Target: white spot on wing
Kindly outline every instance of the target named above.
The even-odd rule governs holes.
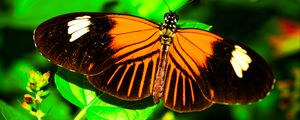
[[[252,61],[250,57],[247,55],[247,51],[241,48],[241,47],[237,45],[233,46],[236,48],[232,51],[232,56],[230,60],[231,63],[234,70],[236,74],[239,78],[243,78],[243,71],[247,71],[249,67],[249,65]]]
[[[71,34],[71,39],[70,37],[69,42],[72,42],[76,40],[83,35],[89,32],[90,31],[89,29],[89,25],[91,25],[90,16],[79,16],[81,17],[76,17],[75,19],[68,22],[68,26],[69,26],[68,30],[68,34]]]
[[[238,65],[238,61],[234,58],[236,57],[232,57],[230,61],[235,72],[238,77],[241,78],[243,77],[242,72],[242,70],[239,64]]]

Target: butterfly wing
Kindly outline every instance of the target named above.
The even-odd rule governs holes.
[[[198,111],[203,110],[210,107],[213,103],[207,100],[202,94],[199,86],[195,80],[190,76],[188,74],[184,69],[179,66],[181,66],[173,57],[173,55],[168,55],[170,56],[168,57],[173,59],[169,60],[167,60],[171,62],[168,62],[167,70],[166,81],[163,94],[163,99],[162,99],[166,107],[174,111],[181,112],[187,112]],[[172,48],[172,44],[171,47],[169,48]]]
[[[124,56],[112,66],[103,72],[99,74],[91,76],[88,76],[88,80],[96,87],[101,90],[106,92],[106,93],[121,99],[126,100],[132,101],[136,100],[140,100],[151,95],[152,91],[153,83],[155,79],[156,68],[158,64],[160,50],[160,41],[157,41],[160,35],[158,32],[148,38],[143,42],[136,44],[129,45],[114,54],[117,56]],[[140,38],[143,38],[145,34],[136,34],[135,37],[140,36]]]
[[[225,40],[218,36],[209,32],[197,29],[179,29],[173,38],[173,42],[169,49],[168,62],[169,65],[168,70],[169,75],[166,83],[163,101],[170,109],[177,111],[197,111],[202,110],[212,105],[212,103],[222,103],[226,104],[241,103],[248,103],[257,101],[265,96],[271,90],[274,78],[271,70],[263,59],[253,51],[247,47],[239,43]]]
[[[234,41],[225,40],[213,43],[213,55],[209,57],[206,61],[207,67],[200,72],[203,74],[200,81],[198,81],[204,94],[208,99],[217,103],[228,104],[237,104],[235,103],[244,104],[256,102],[268,95],[273,87],[275,81],[274,76],[271,69],[265,61],[256,53],[252,50],[246,46],[240,43]]]
[[[218,40],[222,38],[204,31],[200,31],[200,33],[193,33],[195,30],[185,31],[187,32],[191,32],[191,34],[197,34],[202,40],[196,41],[190,41],[185,38],[185,36],[190,36],[190,34],[182,36],[182,32],[186,32],[179,29],[173,39],[172,43],[169,48],[168,60],[167,65],[168,63],[166,82],[165,89],[163,97],[163,101],[167,107],[175,111],[184,112],[198,111],[203,110],[211,106],[212,102],[206,99],[202,93],[200,87],[197,83],[200,75],[200,71],[198,68],[205,65],[205,60],[207,55],[212,54],[211,46],[212,48],[211,43]]]
[[[158,40],[160,36],[159,30],[157,25],[144,19],[127,15],[113,14],[89,13],[74,13],[56,17],[47,21],[42,24],[35,30],[34,41],[37,48],[44,56],[54,63],[68,69],[81,73],[86,74],[90,83],[97,88],[109,94],[125,100],[135,100],[144,98],[150,95],[154,78],[155,69],[159,55],[160,47],[160,41]]]
[[[129,53],[125,54],[124,52],[132,51],[140,48],[132,47],[125,47],[135,44],[149,42],[148,38],[151,36],[154,37],[158,37],[158,25],[155,24],[144,19],[127,15],[94,13],[72,13],[53,18],[41,24],[34,32],[34,40],[36,48],[47,58],[54,63],[70,70],[91,75],[101,73],[116,62],[124,58]],[[138,34],[144,34],[144,36],[135,36]]]

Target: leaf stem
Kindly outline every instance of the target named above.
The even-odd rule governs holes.
[[[83,120],[84,117],[86,117],[86,112],[87,108],[88,108],[98,99],[95,99],[99,97],[103,94],[100,95],[96,97],[90,102],[88,104],[84,109],[80,110],[80,111],[76,116],[74,119],[75,120]]]
[[[80,110],[80,111],[76,116],[74,119],[75,120],[83,120],[84,117],[86,117],[86,110],[88,107],[83,108],[85,109]]]

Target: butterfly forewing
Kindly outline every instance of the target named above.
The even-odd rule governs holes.
[[[73,13],[56,17],[49,20],[40,25],[34,32],[34,41],[37,48],[44,56],[54,63],[62,66],[71,70],[85,74],[98,74],[119,60],[119,55],[115,55],[116,52],[123,48],[128,44],[132,44],[140,42],[147,39],[157,31],[158,25],[140,18],[125,15],[93,13]],[[134,36],[138,32],[145,30],[153,30],[146,33],[145,34],[144,38],[139,39],[139,38],[124,39]],[[119,34],[124,34],[123,39],[118,39]],[[127,33],[135,33],[135,34],[125,34]],[[128,26],[129,23],[132,26]]]
[[[237,103],[249,103],[257,101],[266,96],[271,89],[274,81],[274,78],[271,70],[265,61],[256,53],[247,47],[237,42],[225,40],[213,34],[201,30],[185,29],[181,29],[177,34],[178,37],[174,39],[174,52],[169,52],[175,56],[176,54],[180,57],[175,57],[175,62],[182,61],[186,61],[178,64],[189,69],[185,69],[190,75],[194,75],[203,95],[210,101],[216,103],[232,104]],[[187,47],[180,47],[184,43]]]
[[[213,43],[213,50],[214,55],[209,57],[206,61],[208,67],[202,70],[203,75],[201,77],[198,81],[201,87],[204,94],[208,99],[217,103],[232,104],[239,103],[244,104],[258,101],[267,95],[273,86],[274,81],[274,77],[272,72],[270,68],[264,60],[256,53],[244,45],[240,43],[232,41],[226,40]]]

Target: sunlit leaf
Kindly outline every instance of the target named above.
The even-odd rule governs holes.
[[[96,91],[89,83],[83,75],[76,73],[70,72],[65,70],[59,69],[57,74],[55,76],[55,83],[59,92],[61,93],[63,97],[73,104],[81,108],[83,108],[89,104],[93,99],[97,97]]]
[[[174,112],[169,111],[167,112],[163,115],[162,120],[175,120],[175,117]]]
[[[87,109],[87,118],[90,120],[96,120],[102,118],[106,119],[110,119],[119,120],[119,119],[126,120],[146,120],[152,113],[156,106],[151,106],[147,108],[139,110],[135,110],[127,109],[120,107],[116,107],[118,106],[111,105],[102,101],[105,104],[101,104],[101,106],[92,106]]]
[[[208,31],[213,27],[210,25],[205,24],[200,22],[192,21],[179,21],[179,23],[178,23],[181,29],[182,28],[196,28]]]
[[[62,99],[55,89],[50,89],[51,93],[50,91],[49,97],[48,95],[47,98],[43,100],[41,104],[41,108],[45,113],[44,119],[53,120],[59,120],[57,119],[65,120],[69,120],[73,119],[73,116],[71,114],[71,107],[64,101]]]
[[[152,100],[143,100],[139,102],[130,102],[121,100],[102,93],[97,93],[97,90],[93,87],[89,83],[83,75],[65,70],[59,69],[57,74],[55,76],[55,83],[59,92],[61,93],[63,97],[75,105],[81,108],[83,112],[87,112],[87,118],[94,119],[99,118],[112,119],[116,117],[121,119],[137,119],[141,117],[146,118],[150,116],[153,111],[155,107],[153,104]],[[106,102],[102,101],[105,100]]]

